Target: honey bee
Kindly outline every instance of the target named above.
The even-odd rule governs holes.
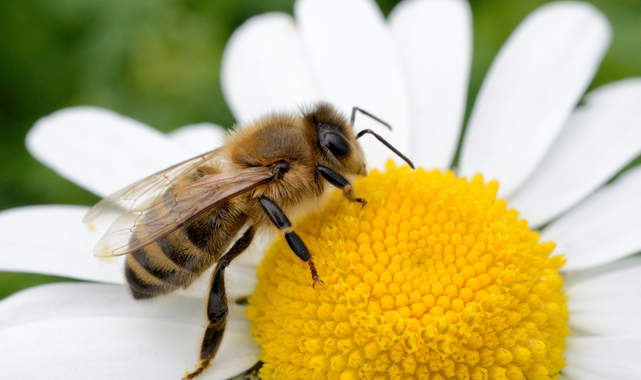
[[[309,266],[313,286],[322,284],[309,251],[302,240],[295,232],[286,214],[297,206],[317,202],[329,184],[339,188],[346,199],[365,205],[367,200],[356,197],[349,179],[366,174],[364,154],[356,139],[370,133],[413,167],[411,161],[371,130],[367,129],[356,134],[352,128],[357,110],[389,127],[390,126],[365,111],[354,106],[350,122],[328,103],[320,103],[297,114],[274,114],[241,126],[230,133],[222,147],[181,163],[143,179],[107,197],[90,209],[83,221],[87,223],[112,223],[96,247],[93,254],[100,257],[126,255],[125,276],[134,299],[148,299],[187,287],[208,268],[217,263],[211,279],[207,311],[208,322],[202,342],[198,368],[183,379],[193,379],[207,367],[219,348],[225,328],[228,310],[225,286],[225,268],[250,245],[257,231],[274,226],[282,233],[294,253]]]

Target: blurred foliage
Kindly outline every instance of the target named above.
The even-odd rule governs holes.
[[[225,126],[233,125],[233,118],[224,101],[219,82],[220,59],[226,42],[234,29],[251,16],[270,11],[292,12],[293,0],[25,0],[0,2],[0,127],[3,133],[0,144],[0,209],[36,204],[94,204],[98,198],[62,178],[33,159],[24,148],[24,138],[30,127],[41,117],[65,107],[87,104],[111,109],[165,131],[187,124],[209,121]],[[529,12],[549,1],[471,0],[474,18],[474,57],[470,86],[468,112],[491,61],[511,32]],[[627,77],[641,75],[641,2],[633,0],[589,0],[609,17],[614,29],[613,43],[591,87]],[[0,273],[0,298],[27,286],[60,279],[47,276]],[[378,0],[386,16],[398,1]],[[15,251],[0,254],[21,254]]]

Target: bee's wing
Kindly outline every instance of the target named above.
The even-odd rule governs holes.
[[[269,182],[274,176],[272,169],[265,167],[254,167],[231,172],[209,175],[184,188],[176,189],[171,189],[166,193],[150,199],[126,212],[117,219],[110,227],[94,249],[94,255],[104,257],[121,255],[135,251],[168,235],[184,225],[188,220],[221,203]]]
[[[190,173],[199,166],[210,160],[218,159],[222,152],[221,148],[212,151],[180,163],[141,180],[103,199],[91,208],[82,220],[86,224],[111,224],[122,215],[134,209],[139,207],[150,199],[154,199],[166,191],[173,183],[184,175]]]

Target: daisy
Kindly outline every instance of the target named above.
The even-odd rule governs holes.
[[[519,25],[493,62],[474,105],[464,138],[456,176],[447,170],[454,156],[463,118],[471,55],[471,18],[469,5],[462,1],[417,0],[402,2],[386,21],[373,2],[365,0],[299,0],[294,15],[268,14],[250,19],[233,34],[223,57],[222,83],[230,107],[241,124],[273,110],[291,110],[302,103],[327,100],[346,112],[355,104],[389,122],[395,129],[384,137],[424,169],[413,172],[388,164],[385,175],[377,172],[355,184],[371,203],[363,212],[334,198],[323,213],[295,227],[312,248],[321,275],[330,286],[312,291],[298,261],[277,240],[259,269],[259,286],[246,311],[260,348],[254,343],[243,308],[234,306],[220,352],[202,379],[225,379],[245,371],[260,358],[266,361],[262,376],[347,379],[389,377],[548,379],[560,375],[569,379],[635,379],[641,368],[635,356],[641,348],[639,323],[641,260],[631,255],[641,250],[639,227],[641,169],[633,168],[606,185],[626,164],[641,152],[641,80],[629,79],[606,85],[583,96],[610,42],[610,26],[598,9],[583,3],[552,3],[537,9]],[[53,274],[112,284],[57,284],[28,289],[0,302],[1,373],[6,377],[69,378],[69,374],[94,378],[176,378],[192,370],[202,331],[205,285],[149,304],[132,301],[123,285],[122,259],[98,260],[88,255],[106,228],[80,224],[87,206],[31,206],[0,213],[1,244],[9,254],[0,255],[0,269]],[[29,152],[63,176],[103,197],[138,179],[220,144],[222,128],[211,125],[186,126],[167,135],[115,113],[87,106],[61,110],[39,121],[26,139]],[[252,295],[260,253],[231,264],[228,287],[237,298]],[[362,142],[373,167],[384,168],[389,152],[366,140]],[[371,127],[365,118],[356,120],[360,128]]]

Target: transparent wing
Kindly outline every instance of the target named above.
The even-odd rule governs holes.
[[[104,224],[111,224],[122,215],[140,206],[151,199],[154,199],[165,192],[170,186],[184,175],[190,173],[201,165],[209,161],[219,159],[223,151],[220,148],[175,165],[141,180],[103,199],[90,209],[83,219],[83,223]]]
[[[236,171],[210,175],[206,176],[189,186],[178,189],[171,189],[167,192],[134,207],[120,216],[110,227],[94,249],[94,255],[101,257],[117,256],[133,252],[170,234],[185,224],[188,220],[221,203],[269,182],[274,176],[272,169],[264,167],[256,167]]]

